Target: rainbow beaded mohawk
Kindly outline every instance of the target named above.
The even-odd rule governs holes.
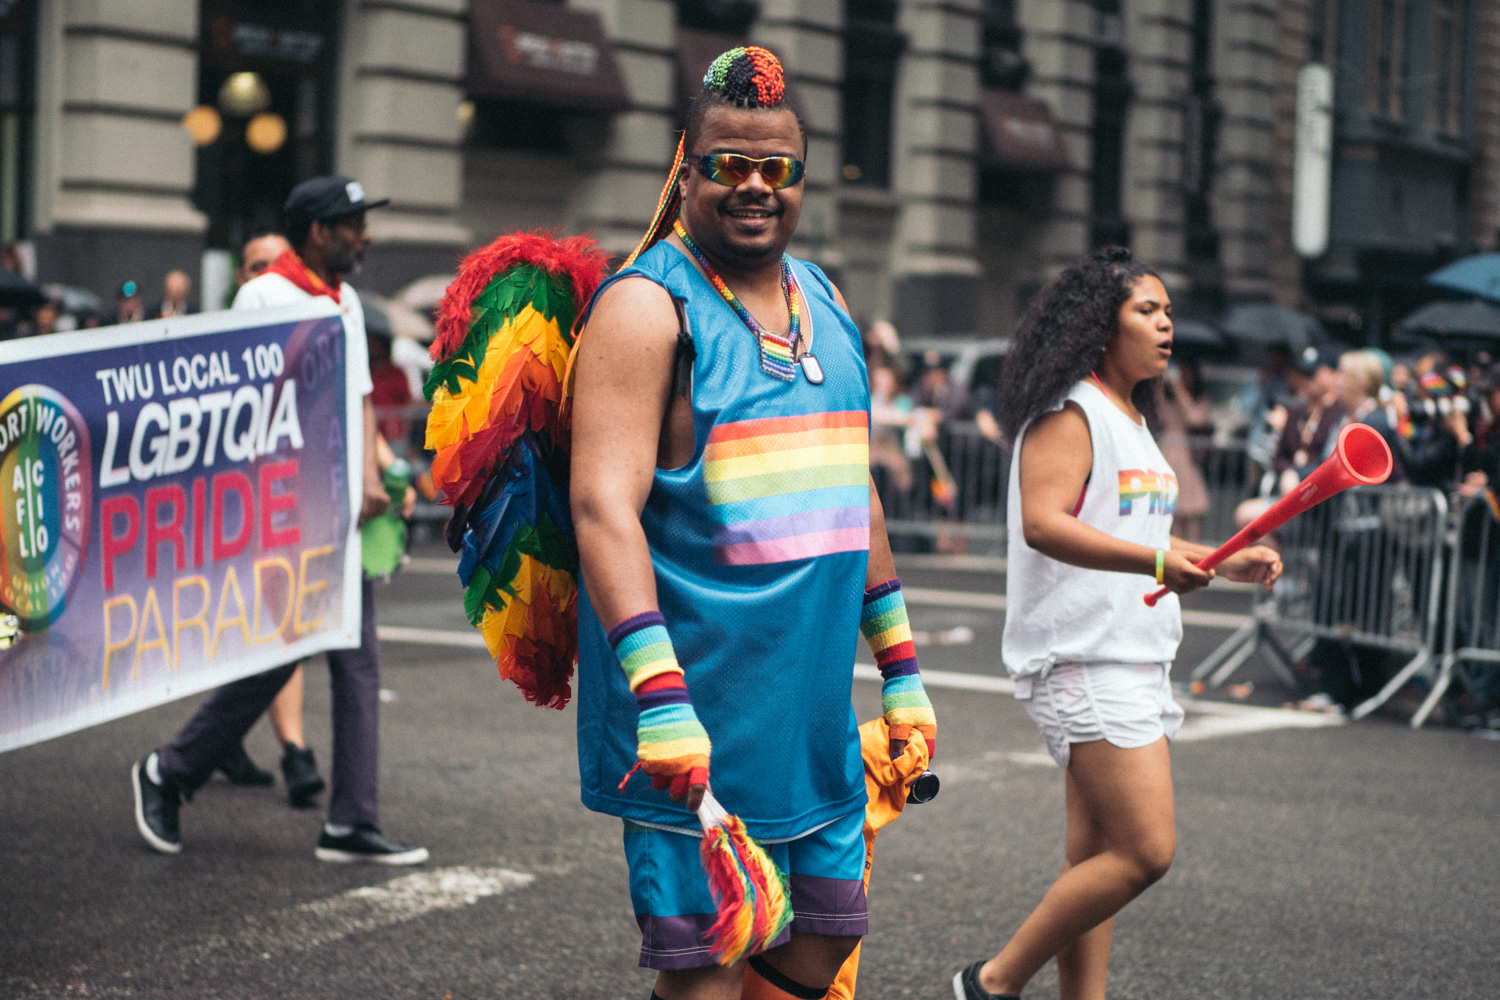
[[[712,95],[730,105],[742,108],[774,108],[782,106],[785,100],[785,83],[782,65],[774,54],[759,46],[741,46],[724,52],[711,63],[703,79],[703,95]],[[685,152],[685,135],[681,138],[651,223],[641,240],[621,267],[628,267],[643,253],[669,233],[680,209],[680,192],[678,176]]]

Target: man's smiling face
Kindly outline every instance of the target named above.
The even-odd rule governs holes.
[[[798,223],[804,182],[773,190],[757,171],[733,188],[711,180],[696,167],[697,157],[713,153],[735,153],[755,159],[776,156],[805,157],[805,138],[795,114],[787,109],[747,109],[725,106],[708,110],[687,154],[688,163],[683,167],[681,218],[690,235],[711,259],[733,268],[754,268],[779,261]]]

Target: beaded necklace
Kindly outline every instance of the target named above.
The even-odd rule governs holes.
[[[800,338],[801,314],[804,302],[800,289],[791,270],[788,258],[784,253],[781,264],[782,287],[789,307],[790,327],[785,337],[768,330],[756,321],[715,270],[700,249],[690,237],[680,221],[674,222],[674,230],[699,264],[713,286],[755,337],[759,346],[761,370],[775,378],[788,382],[795,380],[798,369],[795,359],[796,347]]]

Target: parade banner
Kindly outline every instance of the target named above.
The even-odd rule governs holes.
[[[360,633],[360,567],[356,523],[361,494],[362,401],[346,390],[343,328],[335,303],[320,297],[294,306],[254,312],[223,312],[0,343],[0,751],[20,747],[144,709],[327,649],[357,647]]]

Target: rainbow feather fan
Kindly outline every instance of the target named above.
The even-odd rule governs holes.
[[[512,679],[535,704],[560,708],[571,698],[570,679],[576,654],[577,553],[567,498],[569,436],[562,390],[576,319],[606,274],[607,256],[587,237],[559,239],[543,233],[512,233],[467,257],[440,302],[432,356],[435,363],[424,389],[431,404],[425,444],[433,452],[432,481],[455,511],[446,530],[450,548],[462,554],[459,571],[468,619],[479,628],[503,678]]]
[[[708,790],[697,814],[704,833],[699,851],[716,907],[716,919],[705,935],[716,962],[726,966],[769,948],[794,917],[786,877],[759,844],[749,836],[742,821],[727,812]]]

